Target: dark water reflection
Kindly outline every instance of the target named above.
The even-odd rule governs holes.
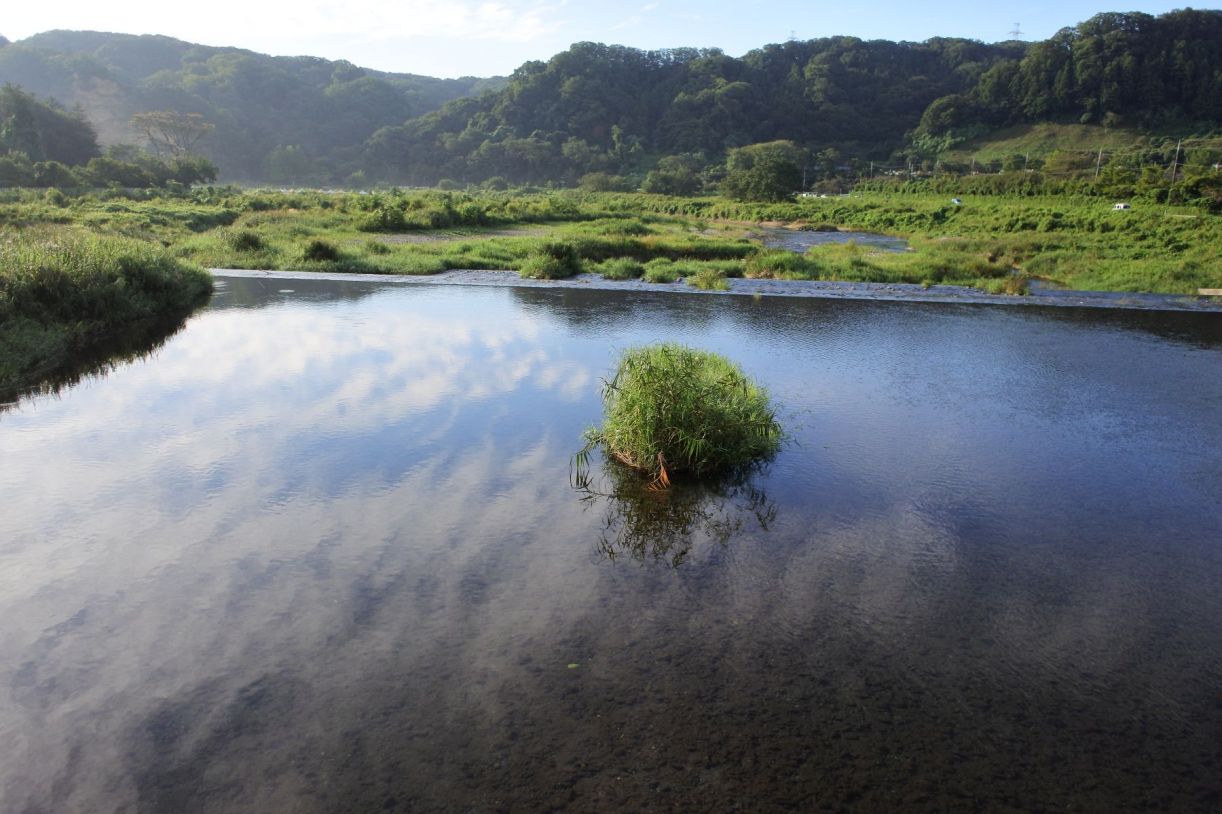
[[[34,394],[53,395],[90,377],[103,376],[128,363],[153,356],[167,340],[181,330],[185,323],[185,317],[164,320],[150,320],[141,322],[111,333],[105,339],[91,343],[88,348],[64,365],[47,371],[36,385],[22,387],[0,386],[0,413],[16,404],[21,396]]]
[[[597,548],[611,562],[626,558],[645,563],[663,563],[675,569],[685,564],[704,547],[724,547],[750,523],[764,531],[776,518],[776,505],[754,484],[761,473],[756,467],[726,473],[699,481],[677,479],[666,489],[658,488],[653,482],[614,460],[606,460],[597,473],[582,463],[575,464],[573,488],[589,507],[602,513],[603,525]]]
[[[1217,316],[797,300],[229,278],[216,300],[153,356],[0,414],[0,812],[126,811],[959,810],[1216,811],[1222,794],[1222,450],[1215,444],[1222,392]],[[714,512],[712,525],[671,523],[677,543],[653,559],[661,535],[620,533],[677,516],[585,501],[570,487],[569,459],[599,411],[598,384],[621,347],[664,337],[727,353],[771,388],[793,440],[763,473],[690,504]]]

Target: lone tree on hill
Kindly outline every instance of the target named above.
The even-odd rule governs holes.
[[[191,153],[195,145],[215,127],[212,123],[206,121],[200,113],[181,113],[173,111],[151,111],[135,114],[131,120],[132,127],[142,132],[159,153],[165,151],[176,157],[183,156]]]

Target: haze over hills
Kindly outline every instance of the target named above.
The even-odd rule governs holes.
[[[199,149],[218,164],[223,179],[282,182],[432,184],[442,180],[572,184],[595,175],[606,184],[634,186],[652,177],[657,191],[688,192],[714,178],[729,149],[784,139],[809,152],[814,166],[832,169],[849,161],[928,160],[1001,128],[1045,122],[1142,130],[1176,128],[1178,132],[1213,133],[1222,122],[1222,11],[1181,10],[1156,17],[1144,14],[1100,14],[1045,41],[987,44],[972,40],[937,38],[916,44],[837,37],[768,45],[735,59],[715,49],[642,50],[582,42],[544,62],[527,62],[507,79],[442,79],[383,73],[309,57],[275,58],[237,49],[205,47],[163,37],[55,31],[0,47],[0,80],[83,110],[106,143],[137,140],[127,123],[133,113],[158,109],[199,113],[216,126]]]
[[[276,175],[276,160],[301,173],[304,155],[337,166],[352,162],[363,142],[380,127],[395,125],[434,109],[453,99],[500,86],[503,80],[478,78],[446,79],[373,71],[350,64],[309,57],[272,57],[241,49],[204,46],[165,37],[78,31],[50,31],[0,47],[0,83],[13,83],[36,95],[53,99],[68,108],[80,107],[95,128],[103,145],[138,142],[139,134],[128,124],[133,113],[154,110],[200,113],[216,127],[200,148],[229,178],[258,179]]]

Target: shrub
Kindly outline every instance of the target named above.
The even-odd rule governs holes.
[[[341,259],[341,255],[339,249],[333,244],[321,239],[315,239],[308,243],[303,253],[303,258],[308,261],[319,262],[335,262]]]
[[[593,446],[601,446],[607,455],[653,478],[659,484],[668,485],[672,474],[683,473],[699,476],[745,467],[776,452],[783,437],[765,389],[748,379],[738,366],[722,356],[672,343],[666,343],[626,350],[612,379],[603,384],[605,421],[601,429],[591,429],[586,432],[587,447],[578,456],[581,465]]]
[[[416,224],[409,224],[402,209],[392,204],[387,204],[378,207],[358,222],[357,227],[360,231],[369,232],[400,232],[415,228]]]
[[[560,241],[549,241],[542,244],[538,250],[530,254],[521,266],[520,274],[523,278],[544,279],[560,279],[570,277],[582,272],[581,259],[577,248],[571,243]]]
[[[226,237],[226,241],[232,250],[240,252],[250,252],[262,250],[266,248],[266,244],[263,238],[258,233],[248,230],[242,230],[240,231],[231,233]]]

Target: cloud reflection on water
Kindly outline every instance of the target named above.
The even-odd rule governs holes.
[[[1158,381],[1137,389],[1123,359],[1156,360],[1168,381],[1191,356],[1156,341],[962,309],[938,312],[784,303],[764,312],[751,303],[570,293],[338,284],[342,297],[297,280],[291,297],[231,279],[220,299],[152,358],[0,416],[0,559],[0,741],[0,809],[305,810],[492,806],[498,793],[528,808],[562,807],[569,789],[629,809],[655,800],[780,804],[779,789],[870,795],[925,782],[936,796],[969,769],[987,776],[997,752],[1042,782],[1049,804],[1072,801],[1080,764],[1126,791],[1125,721],[1142,720],[1167,737],[1206,702],[1220,631],[1218,552],[1202,543],[1211,519],[1182,512],[1217,487],[1216,454],[1186,449],[1182,436],[1206,427],[1215,381],[1175,400]],[[663,336],[727,350],[768,384],[785,408],[810,417],[758,485],[776,512],[669,570],[598,557],[604,522],[568,489],[569,459],[598,410],[597,383],[620,346]],[[1207,737],[1138,743],[1155,778],[1192,766]],[[1117,443],[1102,432],[1167,401],[1166,424],[1139,427]],[[1101,753],[1075,761],[1065,750],[1084,742],[1103,743]],[[882,760],[899,743],[908,763]],[[1188,743],[1174,755],[1156,743]]]

